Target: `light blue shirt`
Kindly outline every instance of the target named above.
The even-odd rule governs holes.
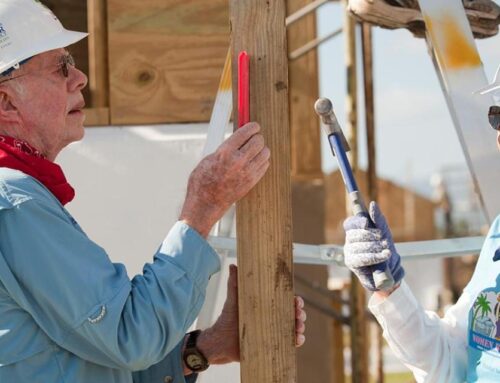
[[[208,280],[220,267],[218,255],[197,232],[181,222],[175,224],[154,256],[154,263],[144,265],[143,273],[130,280],[123,265],[112,263],[103,249],[89,239],[73,218],[47,189],[33,178],[15,170],[0,168],[0,382],[33,383],[162,383],[170,375],[175,383],[185,382],[181,357],[181,344],[185,333],[195,319],[203,303]],[[193,375],[186,380],[193,382],[197,377]]]
[[[468,322],[468,359],[467,382],[476,382],[487,383],[500,382],[500,260],[494,261],[494,255],[500,251],[500,217],[498,217],[491,226],[490,231],[483,245],[476,269],[471,280],[464,291],[474,299],[469,311]]]

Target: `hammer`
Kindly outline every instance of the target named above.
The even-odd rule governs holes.
[[[326,98],[321,98],[316,101],[314,107],[316,112],[320,117],[328,137],[333,154],[337,159],[342,177],[350,200],[353,214],[358,216],[362,216],[366,218],[368,222],[368,228],[377,228],[372,220],[364,203],[347,157],[346,152],[350,150],[348,143],[343,133],[333,110],[333,106],[330,100]],[[376,287],[381,290],[385,290],[389,289],[394,285],[394,281],[390,272],[387,267],[386,261],[379,264],[371,266],[372,270],[372,274]]]

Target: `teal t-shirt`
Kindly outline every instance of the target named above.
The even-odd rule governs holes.
[[[477,266],[472,279],[464,290],[473,298],[473,304],[469,311],[468,324],[468,359],[467,382],[500,383],[500,258],[500,217],[497,217],[492,226],[483,246]]]

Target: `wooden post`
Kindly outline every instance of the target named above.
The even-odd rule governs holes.
[[[106,0],[87,0],[88,8],[89,51],[89,87],[91,91],[92,103],[92,107],[109,107],[109,91],[108,68],[108,58],[107,7]]]
[[[351,349],[352,383],[363,383],[368,382],[368,356],[366,320],[365,309],[366,311],[366,302],[364,289],[360,284],[356,276],[352,273],[351,280],[350,307],[351,323]],[[357,169],[358,149],[357,142],[357,100],[356,45],[356,22],[349,13],[347,9],[347,1],[344,0],[345,12],[345,19],[344,23],[346,44],[347,85],[348,91],[346,103],[347,115],[348,115],[347,122],[346,136],[351,147],[350,160],[355,173]],[[353,214],[348,206],[348,215]]]
[[[332,319],[332,363],[333,367],[331,383],[345,383],[344,356],[344,337],[343,324],[335,319]],[[331,307],[337,312],[342,313],[343,308],[342,299],[342,289],[332,290]]]
[[[285,0],[230,0],[233,59],[233,88],[236,94],[236,66],[238,53],[246,49],[250,57],[250,117],[261,124],[266,143],[272,151],[271,167],[265,177],[237,206],[238,265],[241,372],[242,383],[296,383],[295,327],[293,295],[292,230],[290,172],[290,142],[288,100],[288,67],[286,30],[285,26],[286,6]],[[234,121],[238,121],[236,109]]]
[[[88,16],[89,46],[89,84],[91,99],[91,106],[94,111],[93,116],[100,116],[97,124],[108,125],[110,121],[109,114],[109,77],[108,54],[108,37],[107,0],[87,0]]]
[[[364,84],[365,116],[367,143],[368,160],[367,179],[367,185],[369,200],[377,202],[378,196],[376,165],[375,123],[374,100],[373,56],[372,27],[367,23],[362,23],[362,30],[363,74]],[[376,383],[384,383],[384,371],[383,366],[384,362],[383,355],[383,340],[381,327],[376,323],[370,323],[369,329],[377,351],[375,357],[375,363],[377,367],[374,379]]]
[[[292,192],[294,241],[299,243],[324,244],[325,220],[323,175],[321,165],[321,153],[319,121],[313,106],[319,94],[317,51],[313,50],[297,60],[289,61],[289,87],[291,150]],[[333,346],[330,341],[329,336],[332,319],[315,310],[308,310],[306,342],[304,346],[297,350],[297,378],[299,382],[320,382],[329,383],[330,377],[335,370],[331,363]],[[308,11],[312,7],[327,2],[324,0],[287,0],[288,48],[289,53],[316,38],[316,15],[313,10],[294,24],[290,15]],[[327,283],[327,268],[310,265],[295,265],[296,273],[325,287]],[[308,290],[302,290],[299,285],[295,290],[296,294],[313,299],[326,305],[330,302],[321,295]]]
[[[318,79],[318,64],[317,51],[313,50],[298,60],[290,62],[289,71],[290,91],[289,89],[290,109],[292,175],[295,180],[319,179],[323,178],[321,163],[321,153],[319,120],[313,108],[314,103],[319,96]],[[305,17],[295,24],[288,27],[289,52],[293,51],[316,37],[316,18],[314,12]],[[308,0],[287,0],[288,15],[311,3]]]
[[[367,144],[368,159],[367,180],[368,192],[370,200],[377,200],[378,189],[377,188],[376,161],[375,128],[374,95],[373,62],[372,35],[371,25],[364,23],[362,25],[362,41],[364,85],[365,115],[366,126]]]

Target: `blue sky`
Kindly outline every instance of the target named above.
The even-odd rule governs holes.
[[[446,167],[465,166],[465,160],[440,87],[437,76],[427,50],[424,40],[415,38],[406,30],[387,30],[376,27],[373,29],[374,51],[375,100],[377,153],[377,170],[380,176],[394,181],[400,184],[417,185],[427,184],[430,177],[435,173]],[[344,60],[344,36],[340,35],[319,48],[320,78],[320,95],[331,99],[334,104],[340,124],[345,127],[345,92],[346,86]],[[489,39],[476,41],[485,69],[487,77],[491,80],[500,61],[500,35]],[[341,26],[343,22],[342,7],[337,3],[324,5],[318,12],[318,35],[323,35]],[[366,157],[364,135],[363,96],[360,91],[360,165],[366,167]],[[324,171],[330,171],[336,168],[335,160],[331,156],[327,143],[323,136],[322,150]]]

